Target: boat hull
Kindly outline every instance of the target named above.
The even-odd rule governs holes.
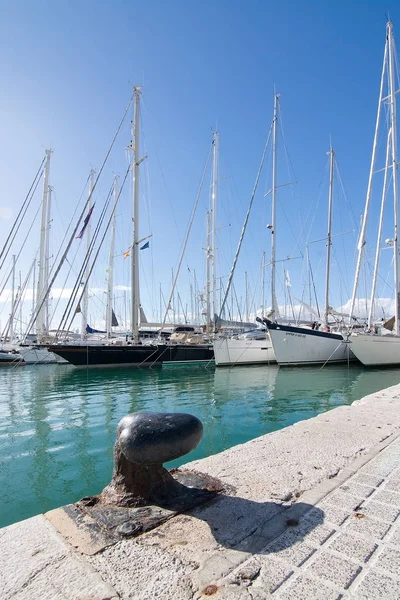
[[[214,346],[215,364],[218,366],[227,366],[276,363],[275,354],[270,340],[268,336],[265,340],[247,339],[221,338],[214,341]]]
[[[325,332],[297,327],[272,323],[268,325],[268,328],[277,362],[281,366],[285,366],[325,364],[333,364],[347,362],[355,358],[349,347],[349,343],[345,340],[341,334]]]
[[[68,345],[59,345],[49,346],[49,350],[75,366],[80,367],[113,367],[117,366],[134,367],[148,367],[161,364],[160,355],[164,347],[160,347],[141,345]]]
[[[18,353],[14,353],[5,351],[0,351],[0,366],[9,366],[24,365],[26,364],[23,359],[22,355]]]
[[[352,334],[350,338],[351,349],[360,362],[366,366],[400,366],[400,337],[389,335]]]
[[[164,348],[160,356],[163,365],[195,364],[209,363],[214,360],[214,352],[212,344],[168,344],[162,348]]]
[[[57,355],[47,350],[47,347],[20,347],[20,353],[24,360],[26,364],[44,364],[67,363],[64,359]]]

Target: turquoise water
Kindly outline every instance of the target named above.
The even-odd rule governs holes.
[[[264,366],[211,369],[188,367],[177,367],[147,370],[109,369],[82,370],[67,366],[51,365],[0,369],[0,527],[101,491],[111,478],[113,447],[117,422],[125,414],[139,410],[172,411],[189,412],[199,417],[204,425],[204,437],[197,450],[168,466],[176,466],[185,462],[212,454],[344,404],[349,404],[365,395],[400,382],[400,370],[365,370],[361,367],[297,368],[282,369]]]

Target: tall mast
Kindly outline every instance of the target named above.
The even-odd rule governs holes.
[[[397,138],[396,106],[395,71],[395,48],[393,32],[393,25],[390,20],[387,25],[389,58],[389,78],[390,110],[391,136],[391,148],[392,166],[393,188],[394,210],[394,268],[395,290],[395,331],[396,335],[400,335],[400,276],[399,269],[400,265],[399,254],[399,242],[398,238],[399,232],[398,186]]]
[[[14,335],[14,321],[15,305],[14,307],[15,301],[15,271],[16,259],[16,255],[12,255],[12,282],[11,280],[12,286],[11,291],[12,295],[11,298],[11,308],[9,324],[8,332],[9,338],[12,342]]]
[[[37,315],[36,326],[38,341],[45,335],[45,323],[47,311],[47,302],[43,302],[44,296],[47,290],[47,283],[45,279],[46,269],[46,251],[47,243],[46,238],[48,230],[48,225],[47,221],[48,215],[49,178],[50,166],[50,161],[52,150],[48,149],[46,152],[46,160],[44,170],[44,181],[42,203],[41,232],[40,239],[39,262],[39,268],[37,294],[37,302],[41,307]]]
[[[276,296],[276,240],[275,236],[276,226],[276,199],[277,177],[277,120],[279,101],[279,94],[275,94],[274,99],[273,133],[272,138],[272,215],[271,242],[271,305],[273,318],[279,317],[279,311]]]
[[[328,326],[329,308],[330,308],[329,301],[329,292],[330,270],[330,266],[332,231],[332,215],[333,193],[334,164],[335,152],[332,147],[328,153],[330,157],[330,165],[329,188],[328,211],[328,225],[327,242],[326,265],[325,299],[324,324]]]
[[[211,318],[214,323],[216,312],[216,249],[217,251],[216,242],[217,207],[218,179],[219,140],[219,133],[217,130],[213,135],[213,160],[212,183],[212,204],[211,211],[212,215],[211,232],[211,245],[212,267],[212,313]]]
[[[266,258],[265,255],[265,251],[263,251],[262,256],[262,262],[261,266],[262,272],[262,313],[261,315],[263,319],[265,315],[265,262]]]
[[[210,333],[211,315],[211,287],[210,276],[212,261],[212,246],[211,237],[212,239],[211,227],[212,215],[210,211],[207,211],[206,217],[207,225],[207,248],[206,252],[207,256],[206,265],[206,332]]]
[[[51,216],[51,203],[52,197],[53,187],[49,185],[48,188],[47,213],[46,222],[47,222],[45,244],[45,262],[44,289],[47,289],[48,285],[50,269],[50,238]],[[49,329],[49,306],[48,297],[47,297],[43,307],[44,311],[44,330],[46,334]]]
[[[107,284],[107,297],[106,320],[107,337],[110,338],[112,333],[112,322],[113,300],[113,277],[114,265],[115,243],[116,210],[116,207],[118,199],[118,175],[114,175],[114,188],[113,193],[114,195],[113,214],[111,226],[110,245],[109,256],[108,277]]]
[[[383,90],[387,66],[388,44],[388,35],[385,46],[383,64],[381,77],[379,97],[375,129],[372,153],[368,183],[365,206],[358,245],[358,255],[352,296],[349,316],[350,324],[354,313],[354,309],[358,286],[363,255],[366,242],[366,231],[369,213],[369,209],[372,193],[372,184],[375,167],[378,143],[378,136],[381,114],[381,109],[383,97]]]
[[[249,322],[249,312],[248,293],[248,274],[246,270],[244,274],[245,276],[245,318],[246,322]]]
[[[90,270],[89,260],[87,263],[84,275],[84,291],[82,299],[81,314],[81,339],[86,339],[86,329],[88,322],[88,309],[89,287],[88,282]],[[89,176],[88,201],[88,212],[91,210],[93,203],[92,197],[94,182],[95,171],[91,168]],[[89,218],[86,228],[86,254],[89,253],[91,242],[91,221]]]
[[[368,327],[371,328],[373,319],[374,305],[374,301],[377,282],[379,265],[380,253],[383,228],[383,224],[385,204],[388,186],[388,177],[390,158],[391,129],[389,129],[387,139],[386,156],[384,173],[384,177],[381,200],[381,206],[378,231],[376,247],[374,268],[370,303],[368,315]]]
[[[139,298],[139,199],[139,165],[141,161],[139,153],[140,149],[140,140],[139,136],[140,124],[140,86],[134,86],[134,107],[133,138],[131,148],[133,152],[132,170],[133,178],[133,237],[131,257],[131,327],[132,339],[136,344],[138,341],[139,319],[140,296]]]
[[[36,279],[36,255],[33,262],[33,269],[32,288],[32,307],[31,318],[34,314],[35,308],[35,299]]]

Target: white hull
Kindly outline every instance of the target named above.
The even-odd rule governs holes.
[[[228,365],[233,366],[237,365],[260,364],[265,364],[276,363],[275,355],[269,337],[263,340],[247,339],[236,339],[226,338],[216,339],[213,344],[214,348],[215,364],[218,366]]]
[[[277,361],[280,366],[295,365],[305,365],[346,362],[355,359],[349,348],[349,343],[345,342],[342,336],[338,337],[338,334],[322,334],[313,330],[309,330],[297,327],[286,327],[282,326],[275,329],[268,329]]]
[[[46,348],[41,348],[29,347],[25,348],[21,347],[20,352],[26,364],[41,364],[64,363],[68,362],[53,353],[49,352]]]
[[[392,335],[383,335],[354,334],[350,336],[351,348],[358,360],[366,366],[384,366],[395,365],[400,366],[400,337]]]

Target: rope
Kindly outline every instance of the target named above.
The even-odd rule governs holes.
[[[70,237],[68,244],[54,273],[43,297],[38,303],[35,314],[32,317],[29,324],[27,332],[28,334],[36,319],[38,314],[45,302],[56,278],[61,269],[70,248],[75,238],[78,229],[84,216],[95,189],[117,138],[133,100],[134,94],[132,94],[130,99],[114,135],[112,141],[104,159],[95,181],[90,195],[87,199],[74,229]]]

